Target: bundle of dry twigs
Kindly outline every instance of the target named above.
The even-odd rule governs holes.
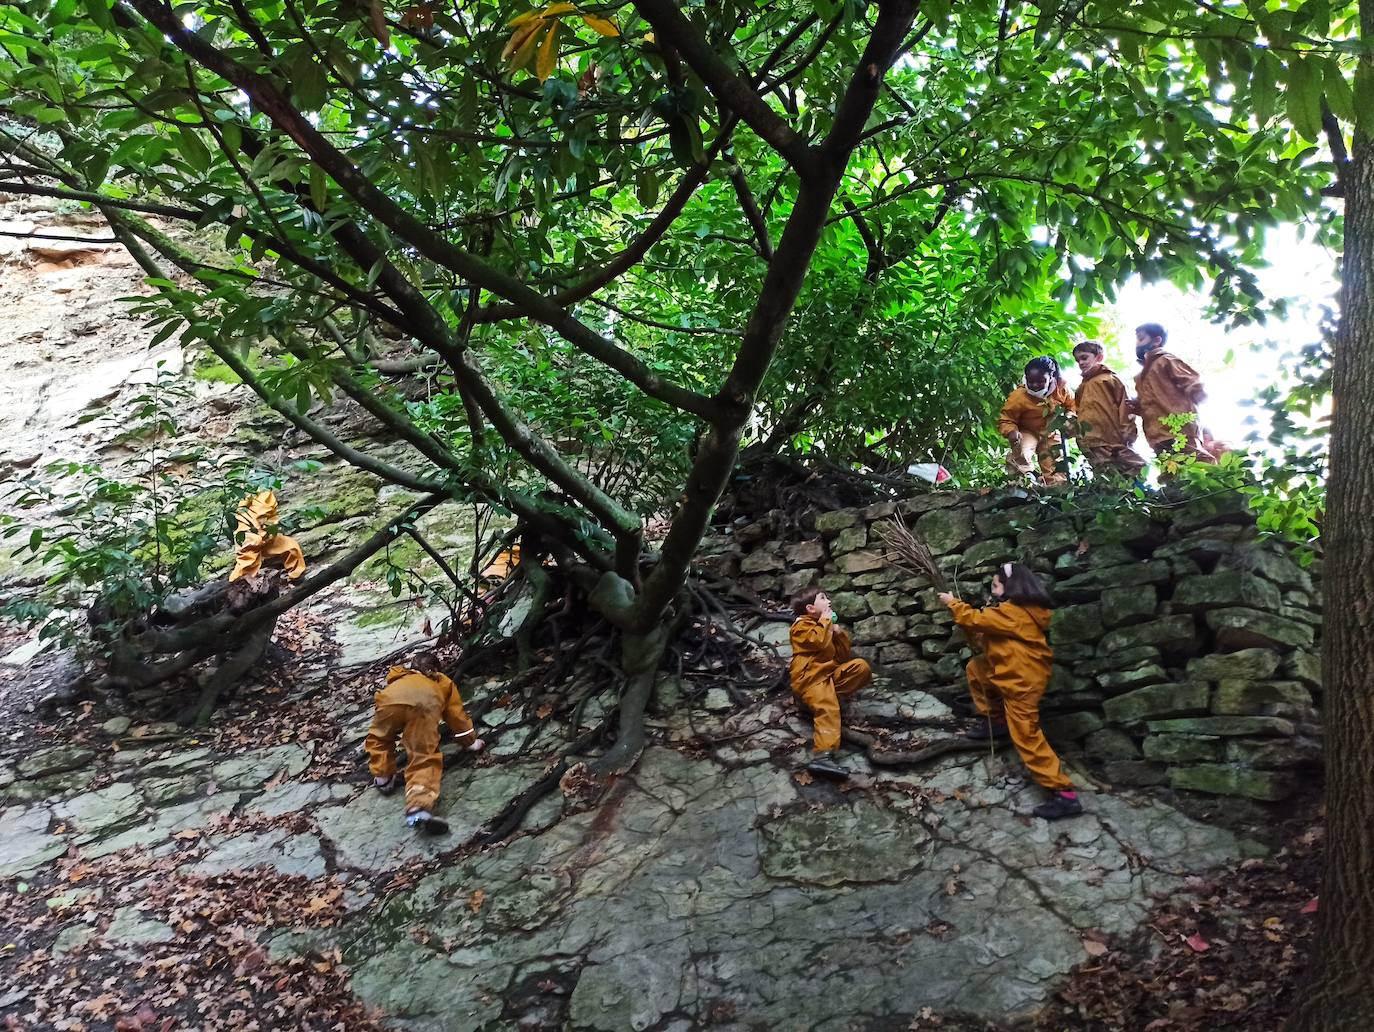
[[[892,518],[875,524],[875,528],[888,550],[884,558],[906,572],[929,580],[933,587],[940,591],[949,591],[948,582],[925,541],[916,533],[907,527],[900,514],[895,514]]]

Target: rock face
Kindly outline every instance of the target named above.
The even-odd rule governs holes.
[[[852,629],[858,650],[876,664],[877,672],[906,680],[950,702],[966,696],[961,671],[971,652],[928,586],[886,564],[876,523],[900,509],[968,600],[978,602],[996,564],[1013,559],[1028,562],[1050,583],[1058,605],[1049,634],[1058,665],[1042,706],[1057,747],[1068,752],[1105,727],[1129,739],[1101,736],[1087,753],[1111,780],[1270,800],[1284,795],[1292,780],[1221,775],[1198,767],[1201,760],[1244,771],[1308,764],[1320,714],[1320,585],[1317,575],[1259,533],[1242,500],[1231,496],[1196,499],[1154,512],[1106,513],[1096,521],[1044,499],[1033,505],[1019,492],[988,496],[938,490],[898,502],[818,514],[812,537],[776,541],[763,524],[741,529],[735,550],[744,583],[763,596],[777,596],[774,580],[795,585],[816,580],[831,594],[838,618]],[[1270,722],[1229,724],[1240,731],[1155,730],[1154,723],[1172,718],[1269,718]],[[706,544],[709,555],[733,547],[725,538]],[[1240,743],[1229,751],[1218,743],[1239,736]],[[1175,766],[1187,766],[1190,772],[1171,778]],[[1287,747],[1289,763],[1274,762]]]
[[[503,995],[531,973],[572,988],[562,1026],[572,1030],[699,1028],[726,1007],[736,1028],[843,1029],[882,1019],[902,1028],[925,1007],[987,1017],[1032,1011],[1063,972],[1082,958],[1080,936],[1087,929],[1116,932],[1134,927],[1150,907],[1149,894],[1179,884],[1189,873],[1249,849],[1227,832],[1197,824],[1158,802],[1135,806],[1108,796],[1091,796],[1088,817],[1061,828],[1027,827],[1015,816],[1039,798],[1027,786],[1005,787],[1015,758],[937,769],[896,779],[952,793],[927,810],[906,793],[880,792],[855,802],[801,798],[783,771],[764,763],[730,771],[654,747],[600,811],[568,817],[549,831],[438,871],[376,913],[363,915],[344,931],[355,991],[410,1030],[474,1030],[497,1027]],[[406,931],[418,923],[444,951],[417,945]],[[465,905],[473,886],[484,886],[488,902],[476,915]]]

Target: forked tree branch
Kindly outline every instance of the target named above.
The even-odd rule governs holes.
[[[673,0],[635,0],[635,7],[653,27],[659,39],[671,44],[708,87],[719,104],[733,112],[788,161],[801,178],[809,178],[813,173],[814,158],[811,147],[803,136],[795,131],[763,98],[746,79],[739,75],[699,34]]]

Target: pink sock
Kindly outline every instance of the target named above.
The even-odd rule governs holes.
[[[1076,791],[1069,790],[1059,792],[1059,795],[1063,798],[1071,800],[1075,800],[1077,797]]]

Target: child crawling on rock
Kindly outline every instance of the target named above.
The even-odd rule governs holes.
[[[1032,811],[1037,817],[1053,820],[1082,813],[1082,807],[1040,725],[1039,704],[1051,676],[1053,653],[1044,634],[1050,622],[1051,599],[1033,571],[1018,563],[1006,563],[993,577],[991,590],[998,603],[981,609],[970,606],[945,591],[938,596],[952,611],[956,624],[965,630],[980,653],[966,665],[970,693],[976,710],[986,718],[966,733],[973,739],[1009,736],[1034,780],[1055,795]]]
[[[848,779],[849,773],[833,759],[841,739],[840,703],[870,682],[872,676],[869,664],[861,659],[853,658],[849,633],[835,626],[830,600],[818,587],[812,586],[795,596],[791,603],[795,618],[790,631],[792,654],[789,671],[793,696],[813,715],[813,755],[806,767],[809,772],[831,778]]]
[[[472,753],[482,750],[485,742],[476,736],[455,683],[439,671],[439,658],[429,651],[414,656],[409,667],[395,666],[388,671],[386,687],[375,694],[375,714],[364,744],[375,787],[386,796],[395,790],[401,776],[397,773],[396,740],[399,736],[408,756],[404,772],[406,824],[439,835],[448,831],[448,824],[431,812],[440,790],[444,764],[439,749],[440,740],[439,725],[441,718]]]

